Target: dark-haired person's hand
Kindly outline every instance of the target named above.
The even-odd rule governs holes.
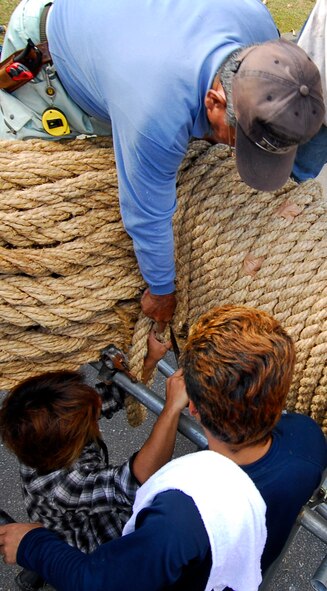
[[[0,553],[3,557],[3,561],[7,564],[15,564],[17,557],[17,551],[20,543],[22,539],[27,533],[33,529],[38,528],[43,526],[39,523],[11,523],[1,526],[0,527]]]
[[[158,361],[162,359],[167,352],[171,347],[171,341],[169,340],[162,342],[157,339],[157,334],[156,330],[153,326],[148,337],[148,349],[147,354],[144,360],[142,380],[146,384],[152,375]]]
[[[158,336],[156,328],[152,327],[148,337],[148,351],[146,359],[155,364],[164,357],[164,356],[171,347],[171,343],[170,339],[164,341],[158,340],[157,336]]]

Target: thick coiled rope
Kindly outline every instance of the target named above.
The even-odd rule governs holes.
[[[123,229],[119,211],[114,153],[109,139],[92,139],[61,142],[0,142],[0,388],[7,389],[29,375],[59,368],[74,368],[99,358],[99,352],[111,342],[128,353],[131,371],[141,378],[147,338],[151,322],[140,313],[140,298],[145,285],[137,266],[131,241]],[[290,181],[283,189],[274,193],[257,192],[241,182],[228,148],[197,141],[191,143],[178,175],[178,206],[174,222],[178,305],[174,319],[175,333],[182,339],[191,323],[203,312],[215,305],[229,302],[259,307],[275,315],[294,338],[297,351],[297,361],[292,388],[287,401],[287,408],[312,415],[327,430],[326,360],[327,338],[326,306],[327,286],[327,206],[318,183],[311,181],[299,186]],[[129,401],[128,414],[131,425],[143,421],[144,411],[137,402]]]

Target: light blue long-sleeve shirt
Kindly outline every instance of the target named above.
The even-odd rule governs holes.
[[[278,37],[278,32],[270,14],[260,0],[91,0],[55,0],[48,24],[49,47],[61,81],[77,104],[90,114],[111,121],[118,177],[121,212],[124,226],[132,238],[139,266],[144,279],[154,294],[165,294],[173,291],[175,274],[172,217],[176,207],[176,173],[185,154],[191,137],[201,138],[210,131],[204,104],[205,95],[211,85],[217,70],[228,55],[241,46],[259,43]]]

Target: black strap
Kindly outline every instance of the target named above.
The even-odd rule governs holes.
[[[40,43],[46,42],[47,40],[46,31],[46,27],[47,17],[50,9],[52,5],[52,2],[49,2],[49,3],[45,5],[41,14],[40,21]]]

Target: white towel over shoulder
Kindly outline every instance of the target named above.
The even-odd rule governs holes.
[[[127,523],[123,531],[123,536],[134,530],[136,517],[140,510],[150,505],[157,494],[166,490],[177,489],[192,497],[200,513],[210,541],[212,556],[212,566],[206,589],[220,591],[228,586],[237,591],[257,591],[261,578],[260,560],[266,539],[265,514],[266,506],[260,494],[247,474],[232,461],[214,451],[203,451],[187,455],[172,461],[159,470],[138,490],[131,519]]]

